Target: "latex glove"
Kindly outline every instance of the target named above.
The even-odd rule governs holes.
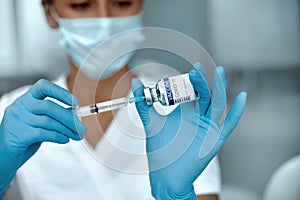
[[[80,140],[87,129],[72,112],[70,109],[66,109],[49,100],[43,100],[47,97],[51,97],[60,101],[70,106],[74,106],[78,104],[79,100],[66,90],[46,80],[40,80],[34,85],[28,91],[9,106],[5,111],[3,119],[0,126],[0,198],[3,194],[3,193],[14,177],[18,168],[22,166],[39,148],[42,142],[52,142],[62,144],[68,143],[69,139]]]
[[[196,92],[200,95],[200,99],[196,101],[180,104],[169,116],[161,116],[150,106],[143,102],[136,103],[137,110],[144,125],[146,134],[146,148],[147,152],[151,186],[152,190],[152,195],[157,199],[196,199],[193,183],[219,151],[228,137],[237,125],[246,104],[246,93],[243,92],[238,95],[229,113],[224,121],[220,125],[219,122],[226,106],[226,86],[225,73],[222,67],[218,67],[214,73],[212,91],[212,96],[209,87],[206,81],[204,68],[198,62],[188,74]],[[132,85],[134,96],[143,96],[144,85],[137,79],[133,79]]]

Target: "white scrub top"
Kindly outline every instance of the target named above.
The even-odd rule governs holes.
[[[85,140],[81,141],[71,141],[67,144],[63,145],[45,142],[41,146],[37,153],[30,159],[18,170],[17,179],[23,200],[67,200],[82,199],[93,200],[105,199],[125,200],[132,199],[145,200],[152,199],[149,178],[147,170],[147,159],[145,149],[145,142],[142,124],[134,105],[129,106],[117,112],[112,122],[101,140],[94,150],[92,149]],[[221,185],[219,163],[216,157],[194,183],[195,190],[197,194],[219,194]],[[27,91],[30,87],[23,87],[8,94],[3,95],[0,101],[0,119],[2,119],[5,108],[13,102],[18,97]],[[60,86],[66,88],[66,76],[63,76],[54,82]]]

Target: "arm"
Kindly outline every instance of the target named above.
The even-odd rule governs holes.
[[[6,189],[3,194],[3,196],[0,195],[0,200],[4,200],[5,199],[9,189],[10,189],[11,186],[9,185]]]
[[[168,116],[161,116],[155,111],[153,107],[149,107],[145,102],[136,103],[136,107],[144,125],[146,134],[146,147],[148,159],[150,181],[153,196],[157,199],[195,200],[197,198],[193,187],[193,183],[220,150],[229,136],[236,126],[244,110],[246,102],[246,93],[242,92],[237,97],[232,108],[224,121],[220,123],[218,123],[226,107],[226,86],[225,73],[222,67],[218,67],[214,73],[212,93],[211,93],[205,78],[200,72],[204,70],[201,64],[196,64],[194,69],[190,71],[189,76],[196,92],[200,95],[200,99],[195,102],[184,103],[179,106]],[[133,79],[133,92],[135,96],[142,96],[144,87],[140,81]]]
[[[82,134],[86,132],[86,128],[72,112],[71,110],[66,109],[51,101],[45,99],[47,96],[58,100],[68,105],[73,106],[77,105],[80,102],[66,90],[46,80],[40,80],[27,92],[16,100],[10,106],[6,108],[0,127],[0,199],[13,179],[17,171],[30,157],[34,155],[39,148],[42,142],[53,142],[63,144],[67,143],[70,139],[79,140],[82,138]]]

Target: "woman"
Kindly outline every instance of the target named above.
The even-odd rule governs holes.
[[[104,58],[103,64],[100,70],[94,68],[93,59],[115,49],[102,48],[96,49],[96,57],[89,53],[95,46],[114,34],[134,28],[142,28],[141,20],[142,0],[42,0],[48,24],[52,27],[61,31],[61,43],[67,53],[70,63],[70,73],[58,79],[55,84],[42,80],[30,88],[23,88],[3,97],[1,101],[1,108],[8,106],[13,100],[17,99],[5,112],[1,127],[2,137],[0,137],[1,157],[7,165],[0,168],[0,174],[6,174],[7,181],[1,184],[1,192],[15,175],[19,167],[24,165],[18,172],[18,180],[24,200],[25,199],[149,199],[152,193],[156,199],[195,199],[197,194],[199,199],[216,199],[220,183],[216,161],[203,174],[193,187],[192,183],[204,169],[221,147],[224,141],[214,150],[209,155],[191,160],[191,170],[183,170],[182,176],[176,170],[182,166],[185,158],[152,171],[152,158],[148,155],[150,170],[150,181],[145,169],[148,165],[146,156],[133,156],[141,153],[140,149],[145,150],[144,142],[122,136],[130,131],[123,127],[119,128],[115,118],[123,120],[122,111],[116,112],[108,112],[82,119],[83,125],[70,111],[44,99],[50,97],[70,106],[87,105],[129,95],[131,88],[131,81],[136,75],[129,70],[128,63],[133,54],[126,54],[108,65]],[[195,90],[205,97],[200,107],[204,105],[208,108],[210,100],[209,90],[200,85],[207,85],[204,78],[200,75],[199,70],[193,69],[190,74]],[[137,103],[137,109],[145,127],[151,126],[148,122],[150,110],[144,102]],[[226,134],[225,140],[232,131],[240,117],[245,105],[245,95],[239,95],[239,101],[237,115],[231,128]],[[142,84],[136,78],[133,82],[134,95],[141,95]],[[224,83],[220,90],[225,89],[224,71],[219,67],[215,80]],[[161,140],[148,140],[146,149],[156,150],[155,144],[159,144]],[[129,123],[138,119],[133,107],[129,107],[129,115],[133,115],[133,119]],[[139,33],[135,33],[134,37],[126,36],[132,39],[133,43],[139,44]],[[15,141],[17,148],[7,147],[7,138],[11,141]],[[84,136],[84,146],[80,143],[72,141],[68,143],[69,139],[80,140]],[[8,152],[18,152],[11,158],[7,158]],[[10,127],[8,122],[15,120],[14,126]],[[180,115],[176,110],[171,116]],[[185,125],[198,128],[197,124]],[[41,147],[43,141],[49,141],[55,143],[44,143]],[[60,87],[67,89],[73,96]],[[172,126],[166,132],[172,132]],[[161,117],[154,115],[152,119]],[[134,124],[128,127],[134,129]],[[194,151],[192,147],[187,152]],[[90,154],[96,155],[97,160]],[[143,134],[143,130],[136,128]],[[146,128],[146,135],[150,131]],[[122,147],[129,148],[122,151]],[[97,35],[96,40],[92,35]],[[110,40],[107,46],[111,46]],[[67,145],[56,145],[60,143]],[[28,160],[34,154],[33,158]]]

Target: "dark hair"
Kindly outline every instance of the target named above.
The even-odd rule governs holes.
[[[45,0],[45,3],[50,4],[54,1],[52,0]]]
[[[47,4],[51,4],[53,1],[54,0],[44,0]],[[141,1],[144,2],[144,0]]]

